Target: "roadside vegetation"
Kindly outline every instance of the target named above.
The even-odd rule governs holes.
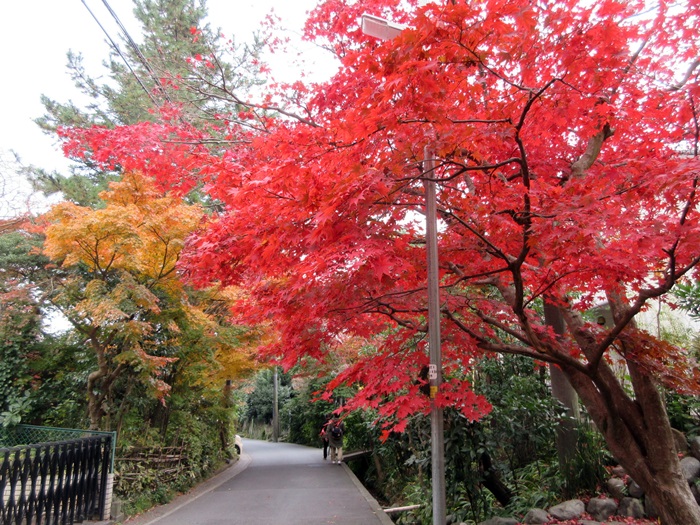
[[[666,524],[683,525],[700,520],[693,494],[681,478],[674,431],[691,438],[700,434],[698,339],[693,327],[643,326],[640,319],[658,303],[700,320],[698,185],[700,129],[697,27],[687,27],[700,13],[691,1],[683,9],[616,1],[540,3],[518,1],[409,6],[409,1],[321,2],[308,21],[307,36],[329,52],[340,70],[325,83],[285,85],[271,82],[260,55],[265,46],[279,44],[264,27],[249,44],[225,37],[207,24],[204,0],[133,0],[144,41],[105,58],[105,77],[85,71],[80,54],[69,52],[67,65],[85,105],[43,97],[45,112],[35,122],[61,141],[72,166],[68,173],[50,173],[30,163],[18,171],[43,195],[61,197],[46,213],[0,217],[0,423],[108,430],[117,432],[116,491],[131,515],[165,502],[235,460],[234,435],[270,440],[274,398],[278,399],[281,439],[320,448],[320,427],[331,412],[345,418],[347,451],[363,453],[349,463],[380,502],[388,506],[418,506],[396,518],[402,525],[430,523],[430,461],[424,223],[425,183],[437,184],[443,360],[436,400],[445,410],[446,487],[449,513],[455,522],[476,523],[495,514],[522,516],[528,509],[603,494],[610,468],[620,462],[654,501]],[[388,14],[408,27],[390,41],[369,40],[358,26],[361,7]]]
[[[477,422],[467,420],[457,411],[447,410],[445,424],[445,453],[448,514],[458,523],[478,523],[495,515],[523,517],[531,508],[547,508],[568,499],[579,498],[585,500],[607,494],[606,482],[616,462],[600,434],[585,415],[576,424],[576,447],[567,471],[561,468],[556,447],[556,431],[567,411],[551,395],[546,367],[536,366],[529,359],[513,356],[482,361],[474,370],[475,390],[487,397],[493,406],[489,415]],[[413,417],[403,433],[393,433],[383,440],[377,411],[365,410],[346,413],[345,453],[362,452],[366,453],[347,462],[383,507],[419,506],[394,517],[395,522],[404,525],[419,525],[432,523],[430,465],[430,421],[426,414]],[[314,447],[321,447],[319,432],[327,414],[340,410],[348,390],[329,401],[318,400],[328,381],[297,376],[294,389],[286,386],[280,389],[281,440]],[[272,434],[272,373],[264,370],[252,381],[239,426],[248,438],[271,440]],[[666,402],[674,427],[690,438],[700,436],[700,403],[696,396],[685,396],[667,392]],[[293,374],[281,380],[281,384],[290,385]]]

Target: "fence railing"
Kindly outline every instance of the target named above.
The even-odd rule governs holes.
[[[111,474],[114,470],[114,465],[116,441],[116,432],[110,431],[102,431],[53,427],[29,425],[24,425],[20,424],[12,427],[0,427],[0,448],[5,447],[14,447],[24,445],[70,441],[78,438],[98,436],[111,436],[112,440],[111,459],[109,471]]]
[[[109,512],[108,501],[111,497],[113,449],[113,432],[87,437],[78,437],[68,440],[19,445],[0,449],[0,525],[70,525],[88,519],[106,519]],[[7,435],[0,437],[0,447],[11,441]]]

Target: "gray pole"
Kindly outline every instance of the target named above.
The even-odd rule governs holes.
[[[432,152],[427,146],[424,151],[424,185],[426,197],[426,241],[428,268],[428,335],[430,360],[429,373],[431,434],[433,525],[446,525],[446,506],[444,448],[444,430],[443,409],[436,406],[435,397],[442,382],[441,346],[440,333],[440,311],[437,236],[437,219],[436,186],[434,180],[434,161]]]
[[[423,175],[426,198],[426,242],[428,266],[428,321],[430,362],[429,375],[431,427],[432,481],[433,513],[433,525],[446,525],[446,510],[444,448],[444,431],[443,410],[435,405],[435,397],[442,382],[441,348],[440,343],[440,321],[437,234],[437,220],[436,189],[434,179],[434,165],[433,154],[427,146],[424,151]],[[401,33],[402,28],[384,19],[363,13],[361,21],[362,33],[384,40],[392,39]]]
[[[273,442],[277,443],[279,439],[279,415],[278,374],[278,368],[279,367],[275,366],[273,379],[274,383],[274,389],[273,412]]]

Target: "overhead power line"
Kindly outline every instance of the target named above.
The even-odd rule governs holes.
[[[85,0],[81,0],[83,4],[98,25],[105,35],[113,48],[123,61],[131,74],[136,80],[145,93],[146,93],[156,107],[161,106],[153,96],[149,89],[147,88],[131,66],[129,62],[122,52],[118,45],[112,38],[108,32],[87,4]]]
[[[150,76],[161,92],[167,101],[171,102],[171,101],[166,91],[163,87],[158,77],[155,73],[149,62],[140,50],[137,44],[131,36],[117,15],[111,7],[108,0],[102,0],[105,6],[120,28],[130,46],[148,72]]]
[[[87,4],[85,0],[81,1],[106,36],[113,48],[122,59],[129,71],[152,101],[154,105],[159,106],[158,103],[133,69],[117,44],[112,38],[108,32]]]

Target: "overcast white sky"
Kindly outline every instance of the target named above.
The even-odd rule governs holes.
[[[0,156],[5,157],[10,150],[17,152],[25,163],[29,163],[48,169],[60,169],[67,164],[52,139],[44,135],[32,121],[43,113],[39,98],[42,93],[63,102],[76,97],[77,93],[66,72],[66,53],[69,49],[83,54],[89,72],[96,76],[101,73],[100,63],[109,54],[105,36],[81,0],[10,0],[2,2],[0,9],[0,56],[2,60],[2,80],[0,84]],[[247,40],[271,8],[284,20],[284,24],[289,30],[300,34],[307,12],[316,4],[316,0],[207,0],[211,26],[239,40]],[[135,39],[139,41],[139,28],[132,18],[133,4],[131,0],[110,0],[110,4]],[[84,0],[117,42],[117,27],[101,0]]]

